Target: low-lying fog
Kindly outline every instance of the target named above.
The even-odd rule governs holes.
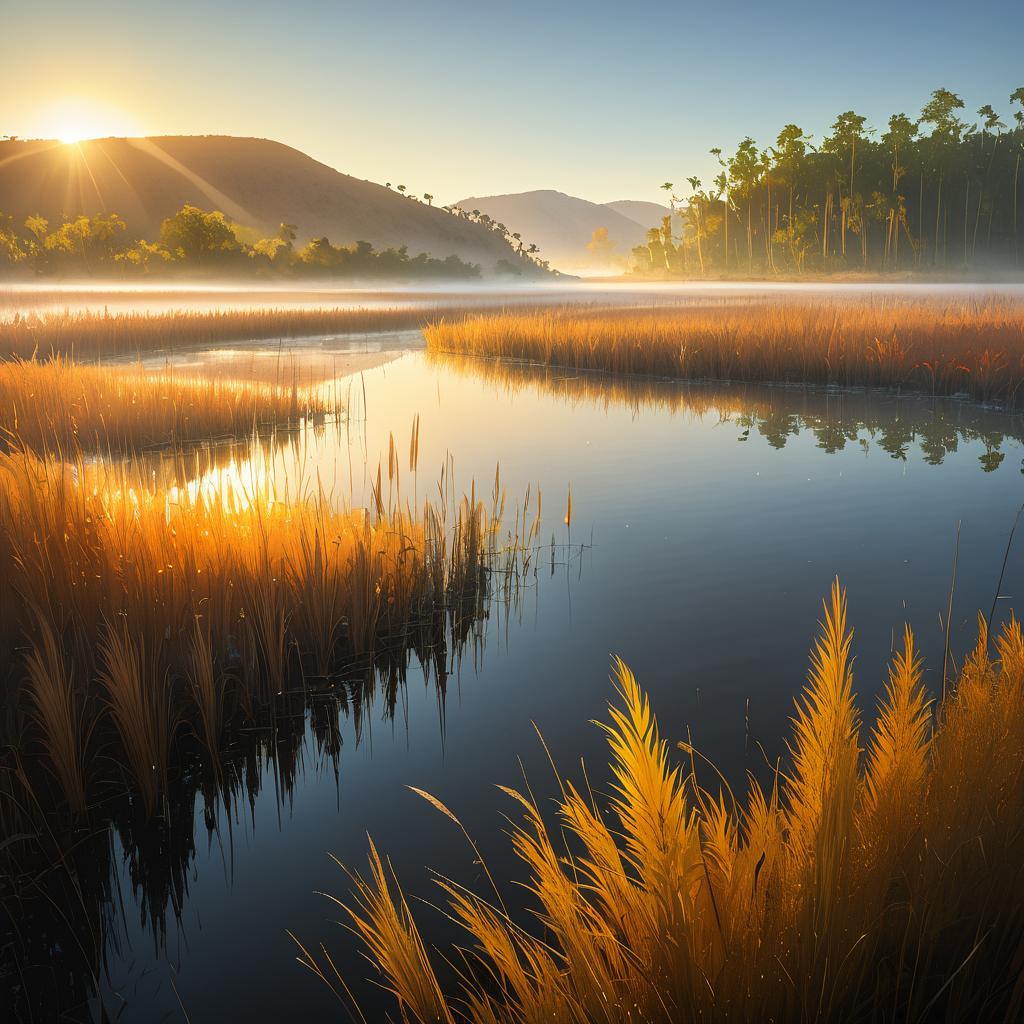
[[[643,306],[707,301],[723,302],[788,296],[855,297],[913,297],[932,298],[976,296],[1024,299],[1024,283],[911,282],[630,282],[570,279],[545,283],[466,282],[431,285],[371,282],[353,283],[343,286],[305,282],[290,284],[127,282],[19,282],[0,285],[0,314],[61,311],[162,313],[179,310],[227,310],[263,306],[297,308],[368,308],[379,306],[410,308],[457,304],[476,305],[552,303],[611,303]]]

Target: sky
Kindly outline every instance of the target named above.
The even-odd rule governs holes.
[[[470,2],[466,0],[226,0],[0,0],[0,134],[29,138],[140,134],[226,134],[277,139],[355,177],[399,184],[444,204],[468,197],[553,187],[600,203],[625,198],[664,201],[659,184],[696,175],[709,180],[717,169],[708,149],[719,145],[728,154],[746,134],[767,145],[785,123],[794,122],[820,139],[838,112],[853,108],[880,129],[894,110],[916,115],[934,87],[945,86],[963,96],[969,113],[988,101],[1008,120],[1010,91],[1024,84],[1024,29],[1017,4],[1004,0],[830,3],[799,0],[708,2]]]

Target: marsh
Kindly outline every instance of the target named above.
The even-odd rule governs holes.
[[[365,861],[368,834],[387,852],[410,897],[432,898],[431,869],[473,886],[481,880],[463,835],[406,787],[434,792],[459,817],[499,879],[522,876],[504,838],[495,784],[522,785],[524,773],[541,801],[559,792],[548,758],[569,774],[585,757],[595,790],[606,790],[604,739],[592,726],[612,695],[608,658],[620,655],[642,681],[668,737],[693,739],[737,789],[781,754],[822,599],[837,574],[847,589],[855,635],[855,688],[869,722],[905,621],[914,627],[929,695],[941,689],[951,566],[959,560],[949,638],[952,664],[959,665],[976,638],[976,612],[991,609],[1021,495],[1024,418],[966,400],[877,389],[690,382],[612,374],[427,350],[418,330],[200,344],[121,358],[126,372],[292,385],[331,399],[342,412],[327,423],[301,419],[271,436],[240,436],[182,458],[151,449],[140,457],[151,480],[190,495],[272,493],[285,506],[317,492],[336,513],[373,508],[383,489],[411,511],[437,491],[438,480],[504,508],[501,542],[529,534],[529,560],[514,571],[485,565],[485,593],[462,625],[335,676],[329,689],[310,680],[270,701],[273,711],[225,732],[215,774],[199,744],[171,762],[157,814],[140,816],[131,778],[104,745],[91,753],[87,817],[69,819],[54,796],[48,852],[61,851],[63,880],[8,888],[6,984],[42,1009],[88,1002],[133,1022],[186,1012],[194,1022],[236,1015],[269,1022],[290,1014],[300,993],[306,1019],[334,1019],[337,1003],[297,965],[290,932],[312,949],[324,942],[368,1013],[387,1005],[336,909],[317,892],[345,893],[348,881],[328,854],[356,867]],[[1024,554],[1010,547],[994,621],[1004,622],[1017,596]],[[40,877],[46,863],[19,849],[21,878]],[[21,717],[28,758],[43,756],[31,724]],[[74,892],[76,912],[54,913],[54,892]],[[93,468],[123,471],[125,455],[110,451]],[[454,931],[436,914],[429,940],[443,943]]]

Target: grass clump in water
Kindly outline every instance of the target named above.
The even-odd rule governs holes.
[[[294,497],[279,501],[271,478],[244,486],[229,474],[209,478],[201,486],[163,487],[135,462],[95,463],[20,450],[0,455],[0,683],[26,695],[42,748],[71,809],[81,812],[95,777],[86,778],[92,754],[106,742],[150,815],[166,793],[168,769],[178,738],[194,735],[215,767],[227,718],[256,719],[284,693],[304,693],[390,651],[393,659],[414,651],[426,659],[464,616],[483,615],[481,595],[488,591],[491,573],[515,575],[510,560],[525,559],[521,537],[500,537],[502,497],[492,508],[471,498],[457,498],[446,475],[435,498],[417,512],[375,487],[374,509],[340,507],[322,490],[295,483]]]
[[[522,815],[510,834],[516,852],[527,868],[534,927],[508,915],[497,891],[482,896],[442,877],[448,913],[466,932],[467,944],[445,956],[449,971],[432,957],[391,871],[372,846],[370,876],[357,879],[350,918],[405,1020],[426,1022],[657,1021],[1013,1020],[1021,1015],[1024,888],[1024,637],[1015,619],[1005,626],[991,651],[986,623],[954,693],[936,710],[922,687],[922,667],[909,628],[892,664],[876,724],[865,740],[855,700],[845,595],[836,582],[812,654],[808,684],[796,707],[788,755],[764,788],[751,777],[745,801],[738,800],[719,776],[711,788],[699,783],[695,750],[687,743],[677,764],[633,675],[620,660],[613,667],[618,698],[605,725],[611,756],[612,790],[606,811],[588,789],[563,781],[556,822],[550,825],[533,795],[506,789]],[[326,981],[332,974],[308,951],[300,959]]]
[[[1024,375],[1024,304],[1004,299],[927,300],[894,298],[883,300],[811,300],[795,294],[778,300],[638,312],[634,309],[572,310],[517,312],[436,320],[424,330],[430,350],[497,357],[576,369],[673,378],[907,388],[933,394],[965,393],[977,400],[1019,405]]]
[[[150,372],[136,367],[106,367],[77,363],[58,356],[45,361],[0,361],[0,435],[38,451],[46,449],[136,451],[150,447],[229,437],[242,439],[256,431],[297,425],[305,419],[321,420],[339,413],[338,402],[315,388],[300,387],[297,380],[285,385],[206,379],[168,371]]]
[[[287,308],[255,307],[247,309],[101,312],[77,311],[15,313],[0,322],[0,354],[28,359],[39,353],[71,354],[80,359],[161,351],[180,347],[262,339],[276,339],[339,333],[364,333],[417,329],[433,312],[404,308]]]

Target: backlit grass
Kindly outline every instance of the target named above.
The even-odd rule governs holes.
[[[0,360],[0,440],[13,440],[38,450],[57,446],[68,452],[79,449],[133,451],[148,447],[227,437],[240,438],[265,429],[295,425],[305,418],[321,419],[338,412],[337,403],[320,390],[300,386],[297,380],[277,385],[256,382],[206,379],[168,370],[150,371],[133,367],[109,367],[79,363],[57,356],[46,361]]]
[[[364,333],[416,329],[434,313],[415,308],[332,308],[298,309],[257,307],[249,309],[209,310],[179,310],[171,312],[68,312],[16,313],[0,322],[0,355],[17,355],[25,359],[54,352],[72,354],[78,359],[150,352],[178,347],[261,339],[289,338],[337,333]]]
[[[177,738],[194,734],[214,761],[228,711],[251,719],[283,692],[325,683],[354,664],[370,664],[383,650],[425,653],[465,616],[477,614],[492,571],[511,577],[511,563],[521,566],[526,536],[499,536],[503,502],[497,479],[490,505],[471,497],[457,499],[445,474],[435,498],[416,511],[402,501],[396,455],[374,489],[373,508],[342,509],[315,483],[293,482],[289,501],[278,500],[273,479],[242,486],[231,475],[212,475],[201,486],[165,487],[137,463],[91,463],[20,450],[0,455],[0,685],[24,691],[38,740],[71,807],[80,811],[99,771],[98,748],[114,755],[149,814],[155,812],[166,790],[169,765]],[[412,471],[418,458],[415,436],[408,455]]]
[[[449,916],[466,931],[464,947],[431,952],[387,863],[371,845],[370,875],[358,878],[348,913],[368,955],[397,1001],[397,1018],[421,1022],[573,1022],[1015,1020],[1023,1012],[1024,876],[1024,635],[1013,620],[991,644],[985,621],[953,694],[936,708],[922,686],[922,664],[908,628],[894,657],[875,726],[865,734],[855,698],[845,596],[836,583],[813,649],[807,687],[796,705],[787,757],[773,767],[764,788],[751,777],[746,795],[737,794],[684,742],[677,753],[661,735],[647,700],[627,666],[615,662],[616,700],[604,725],[611,756],[611,788],[607,798],[566,779],[552,820],[531,793],[503,789],[512,802],[512,843],[527,873],[526,893],[534,922],[511,917],[496,886],[476,893],[442,877],[437,881]],[[325,980],[340,984],[325,950],[315,956],[303,947],[301,960]],[[427,798],[450,819],[455,815],[436,798]]]
[[[513,312],[435,320],[424,331],[430,350],[513,359],[561,367],[674,378],[908,388],[934,394],[964,393],[977,400],[1019,405],[1024,372],[1024,304],[1008,300],[812,299],[800,295],[743,304],[645,311],[621,310]]]
[[[14,312],[0,319],[0,357],[17,356],[25,359],[57,352],[81,359],[119,356],[239,341],[416,330],[434,318],[459,316],[467,307],[467,303],[423,302],[424,296],[408,295],[407,304],[388,307],[338,307],[296,308],[255,305],[248,308],[179,309],[165,312],[124,310],[99,312],[84,310]],[[480,295],[480,308],[489,311],[505,308],[494,296]],[[115,296],[122,301],[127,293],[122,291]]]

